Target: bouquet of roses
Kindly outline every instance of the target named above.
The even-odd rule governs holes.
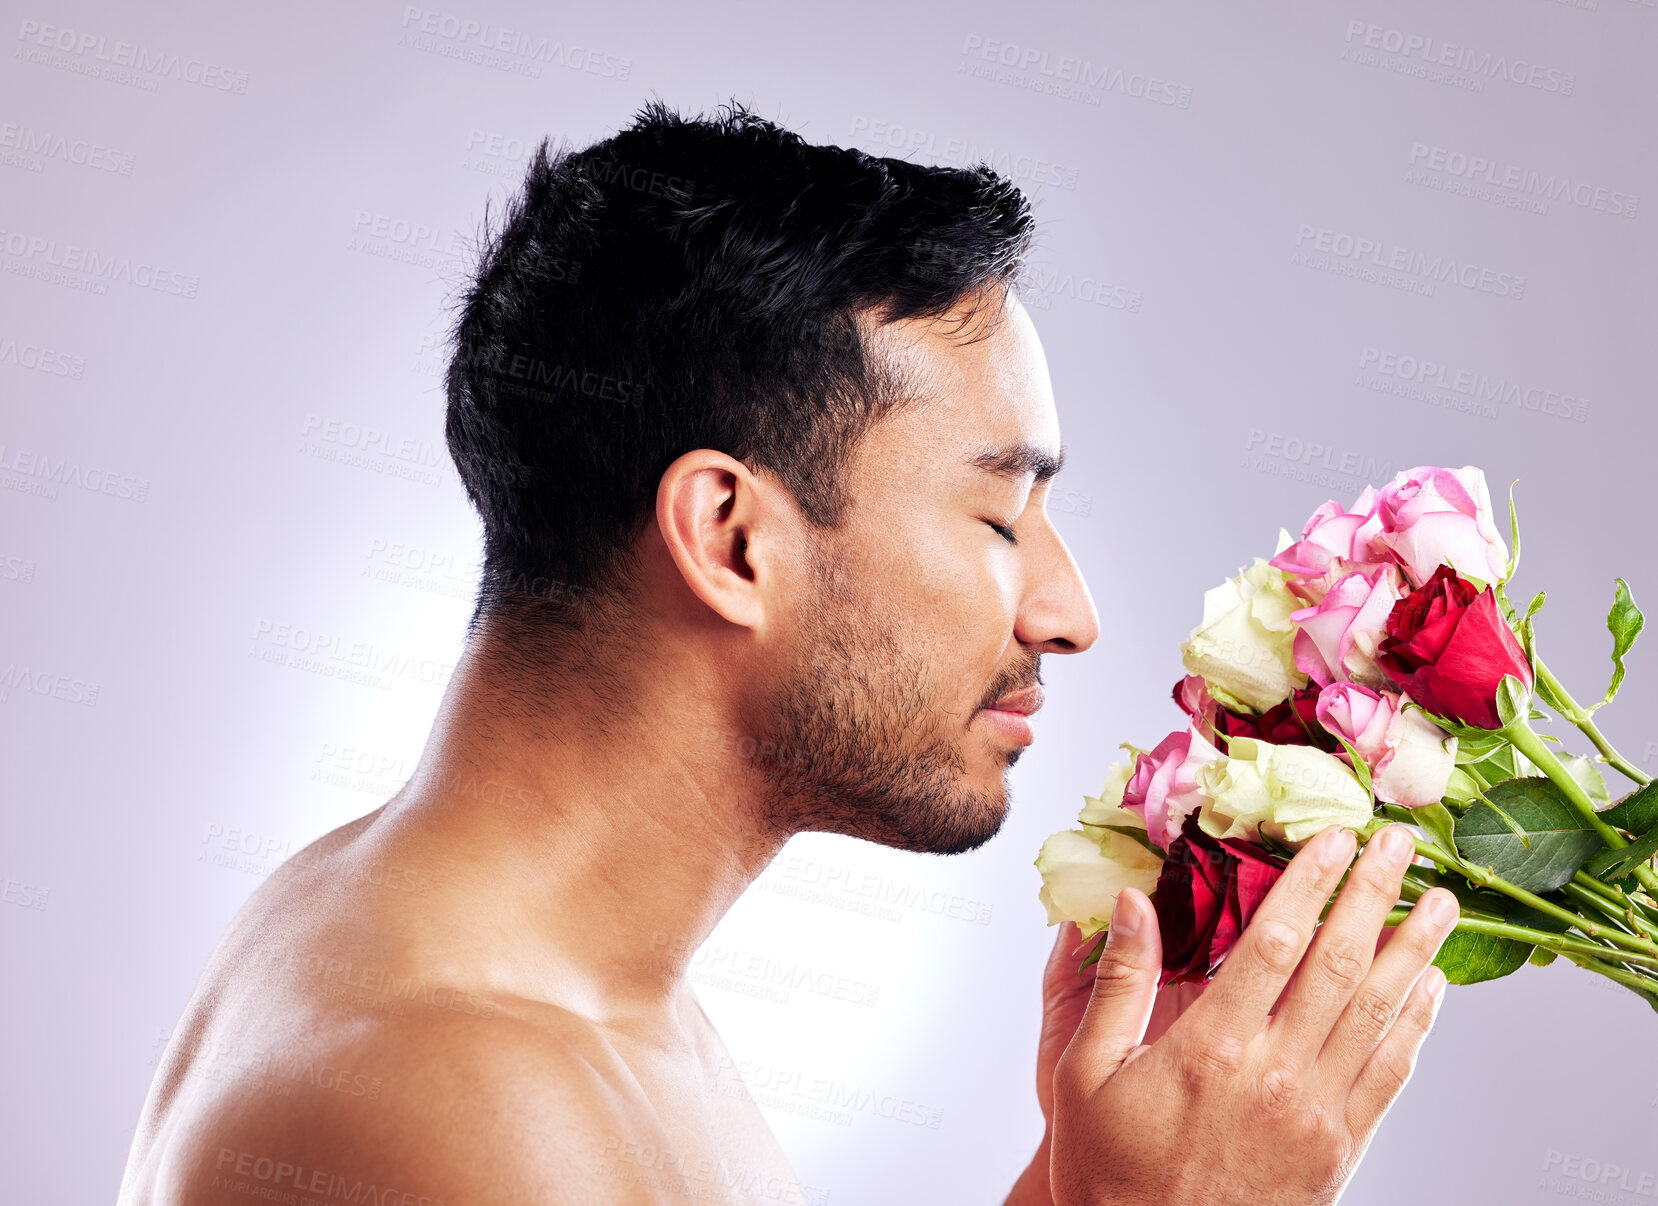
[[[1131,885],[1151,894],[1164,942],[1161,984],[1203,980],[1213,974],[1296,848],[1329,825],[1350,826],[1362,841],[1390,821],[1414,826],[1417,853],[1389,922],[1397,923],[1430,886],[1447,886],[1461,901],[1461,918],[1435,960],[1454,984],[1488,980],[1561,957],[1627,986],[1658,1007],[1658,786],[1612,747],[1592,716],[1617,695],[1643,617],[1620,578],[1609,617],[1614,672],[1604,698],[1588,708],[1579,704],[1540,659],[1535,628],[1542,592],[1521,613],[1504,596],[1519,559],[1520,537],[1512,496],[1508,507],[1512,556],[1496,526],[1484,474],[1477,468],[1418,467],[1401,473],[1384,489],[1367,488],[1350,509],[1330,500],[1316,510],[1295,542],[1281,532],[1277,552],[1205,594],[1202,621],[1181,648],[1187,674],[1172,692],[1188,722],[1147,751],[1124,744],[1133,760],[1112,767],[1099,798],[1087,798],[1077,828],[1048,837],[1036,861],[1050,924],[1071,919],[1100,940],[1083,966],[1097,959],[1117,893]],[[1580,732],[1596,755],[1573,754],[1533,725],[1550,720],[1545,707]],[[1635,786],[1614,804],[1602,768],[1615,769]]]

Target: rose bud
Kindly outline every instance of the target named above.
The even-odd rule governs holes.
[[[1293,648],[1295,627],[1290,617],[1299,602],[1286,588],[1284,574],[1258,557],[1250,567],[1226,582],[1205,592],[1202,621],[1182,646],[1182,661],[1189,673],[1203,676],[1212,695],[1224,706],[1240,711],[1266,711],[1306,684],[1306,678],[1295,666]]]
[[[1454,767],[1458,741],[1430,721],[1421,708],[1406,708],[1409,698],[1372,690],[1354,683],[1335,683],[1323,689],[1316,710],[1322,726],[1350,742],[1365,762],[1372,776],[1372,791],[1379,800],[1413,808],[1442,800]]]
[[[1373,514],[1377,496],[1375,490],[1367,486],[1351,510],[1345,510],[1334,500],[1329,500],[1316,510],[1303,529],[1301,539],[1285,547],[1268,564],[1285,571],[1287,588],[1309,605],[1319,604],[1333,585],[1349,573],[1360,572],[1373,579],[1376,572],[1393,562],[1392,550],[1372,545],[1368,537],[1360,537],[1360,531]]]
[[[1230,951],[1286,864],[1252,843],[1216,840],[1201,830],[1195,815],[1189,816],[1163,864],[1152,899],[1157,913],[1163,950],[1163,968],[1158,985],[1201,981],[1207,978]]]
[[[1317,605],[1295,611],[1291,617],[1299,626],[1293,643],[1296,665],[1320,688],[1341,681],[1352,681],[1371,686],[1383,686],[1387,679],[1374,658],[1380,642],[1385,636],[1387,619],[1402,593],[1399,571],[1386,565],[1370,574],[1351,573],[1338,580]]]
[[[1387,621],[1387,635],[1378,647],[1377,661],[1393,680],[1428,711],[1481,729],[1501,729],[1495,695],[1504,676],[1513,675],[1530,691],[1534,681],[1524,652],[1502,615],[1490,586],[1480,592],[1448,566],[1440,566],[1422,586],[1397,603]]]
[[[1371,798],[1345,763],[1325,751],[1302,745],[1276,745],[1240,737],[1230,742],[1228,756],[1201,767],[1197,779],[1204,799],[1198,815],[1202,831],[1215,838],[1252,839],[1259,833],[1290,845],[1298,845],[1332,824],[1358,828],[1368,823],[1374,811]]]
[[[1138,755],[1133,774],[1123,792],[1122,808],[1141,816],[1151,842],[1165,849],[1179,833],[1185,817],[1203,803],[1197,779],[1200,766],[1222,755],[1193,725],[1170,734],[1151,751]]]
[[[1509,554],[1497,528],[1483,471],[1469,465],[1456,470],[1425,466],[1400,472],[1377,496],[1374,511],[1353,538],[1377,550],[1388,549],[1406,568],[1413,582],[1421,585],[1443,565],[1484,585],[1503,578]]]

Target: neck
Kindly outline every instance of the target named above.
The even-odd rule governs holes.
[[[466,918],[467,941],[491,969],[510,969],[513,991],[562,1004],[594,1017],[662,1003],[673,996],[690,958],[743,890],[763,871],[789,836],[767,813],[763,784],[738,753],[736,712],[707,665],[676,663],[663,642],[641,642],[651,653],[648,667],[609,666],[604,692],[568,673],[532,693],[555,704],[526,707],[527,692],[502,689],[504,684],[523,686],[523,665],[510,666],[476,636],[462,655],[417,771],[372,827],[375,843],[387,842],[413,865],[434,867],[434,903],[444,917]]]

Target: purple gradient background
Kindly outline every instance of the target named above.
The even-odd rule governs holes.
[[[1527,550],[1517,593],[1551,592],[1540,626],[1551,664],[1585,697],[1604,686],[1612,576],[1658,601],[1652,537],[1658,173],[1649,149],[1658,106],[1655,0],[1199,4],[845,4],[787,13],[761,5],[461,5],[431,11],[532,35],[561,54],[472,62],[400,5],[8,4],[0,108],[0,824],[1,1201],[45,1204],[112,1200],[157,1055],[226,923],[280,856],[383,801],[413,765],[463,633],[478,533],[443,453],[435,346],[463,268],[453,251],[518,175],[517,140],[603,137],[653,94],[692,110],[735,96],[817,140],[936,161],[999,157],[1033,194],[1043,230],[1032,306],[1051,364],[1070,459],[1052,508],[1094,591],[1106,636],[1088,656],[1052,661],[1040,741],[1015,771],[1016,805],[1002,836],[972,856],[928,860],[820,837],[799,839],[721,926],[698,968],[701,995],[766,1104],[803,1182],[830,1203],[999,1202],[1040,1134],[1031,1076],[1040,970],[1049,948],[1030,862],[1043,835],[1069,824],[1123,739],[1149,746],[1176,720],[1166,695],[1203,592],[1324,501],[1416,463],[1481,464],[1499,495],[1517,477]],[[1658,1173],[1658,1019],[1633,996],[1559,965],[1451,993],[1422,1062],[1345,1199],[1356,1204],[1554,1203],[1550,1152]],[[1304,225],[1525,277],[1522,299],[1442,283],[1428,296],[1294,263]],[[1419,143],[1639,198],[1632,217],[1558,198],[1540,212],[1455,193],[1412,175]],[[1477,91],[1363,60],[1367,26],[1539,65],[1572,94],[1482,76]],[[1470,411],[1395,392],[1364,351],[1414,357],[1537,392]],[[283,625],[410,656],[382,690],[264,659],[294,654],[270,638]],[[197,281],[192,299],[114,279],[103,294],[49,280],[38,238]],[[1626,754],[1658,763],[1658,638],[1647,637],[1605,725]],[[771,1000],[730,969],[759,954],[865,985],[858,1002],[802,991]],[[97,78],[97,50],[47,52],[30,22],[163,54],[147,85]],[[41,455],[115,473],[115,495],[31,475]],[[1065,55],[1108,73],[1087,97],[1041,91]],[[1171,81],[1185,105],[1159,104],[1116,88],[1117,72]],[[978,55],[996,43],[1048,56],[1011,81]],[[191,59],[230,69],[231,90],[190,82]],[[1582,419],[1526,408],[1545,391],[1572,397]],[[85,698],[78,704],[19,686],[21,673]],[[845,1105],[812,1117],[819,1080]],[[114,170],[74,162],[85,142]]]

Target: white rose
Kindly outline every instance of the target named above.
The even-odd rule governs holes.
[[[1407,695],[1395,711],[1384,736],[1385,751],[1374,763],[1372,787],[1377,799],[1411,808],[1438,802],[1444,797],[1455,762],[1458,742],[1433,723],[1418,706],[1403,706],[1410,702]]]
[[[1162,869],[1162,860],[1128,836],[1103,829],[1100,841],[1077,829],[1057,832],[1044,841],[1035,863],[1043,882],[1038,896],[1046,908],[1049,925],[1069,920],[1078,923],[1084,937],[1094,936],[1108,925],[1116,897],[1124,888],[1133,887],[1150,894]]]
[[[1290,615],[1303,605],[1287,588],[1285,574],[1258,557],[1252,565],[1224,583],[1205,592],[1203,620],[1180,649],[1187,672],[1203,676],[1213,696],[1228,708],[1263,712],[1281,702],[1307,683],[1307,676],[1296,668],[1293,649],[1296,629]]]
[[[1145,832],[1146,825],[1142,815],[1122,807],[1125,790],[1133,774],[1133,763],[1117,763],[1108,768],[1106,779],[1098,797],[1084,797],[1085,802],[1078,819],[1089,836],[1099,841],[1103,826],[1130,827]]]
[[[1205,800],[1199,811],[1199,826],[1212,837],[1258,841],[1257,826],[1263,834],[1290,845],[1298,845],[1328,826],[1360,827],[1370,822],[1374,804],[1349,767],[1336,757],[1310,746],[1273,744],[1249,738],[1234,738],[1229,744],[1229,755],[1200,767],[1197,777]]]

